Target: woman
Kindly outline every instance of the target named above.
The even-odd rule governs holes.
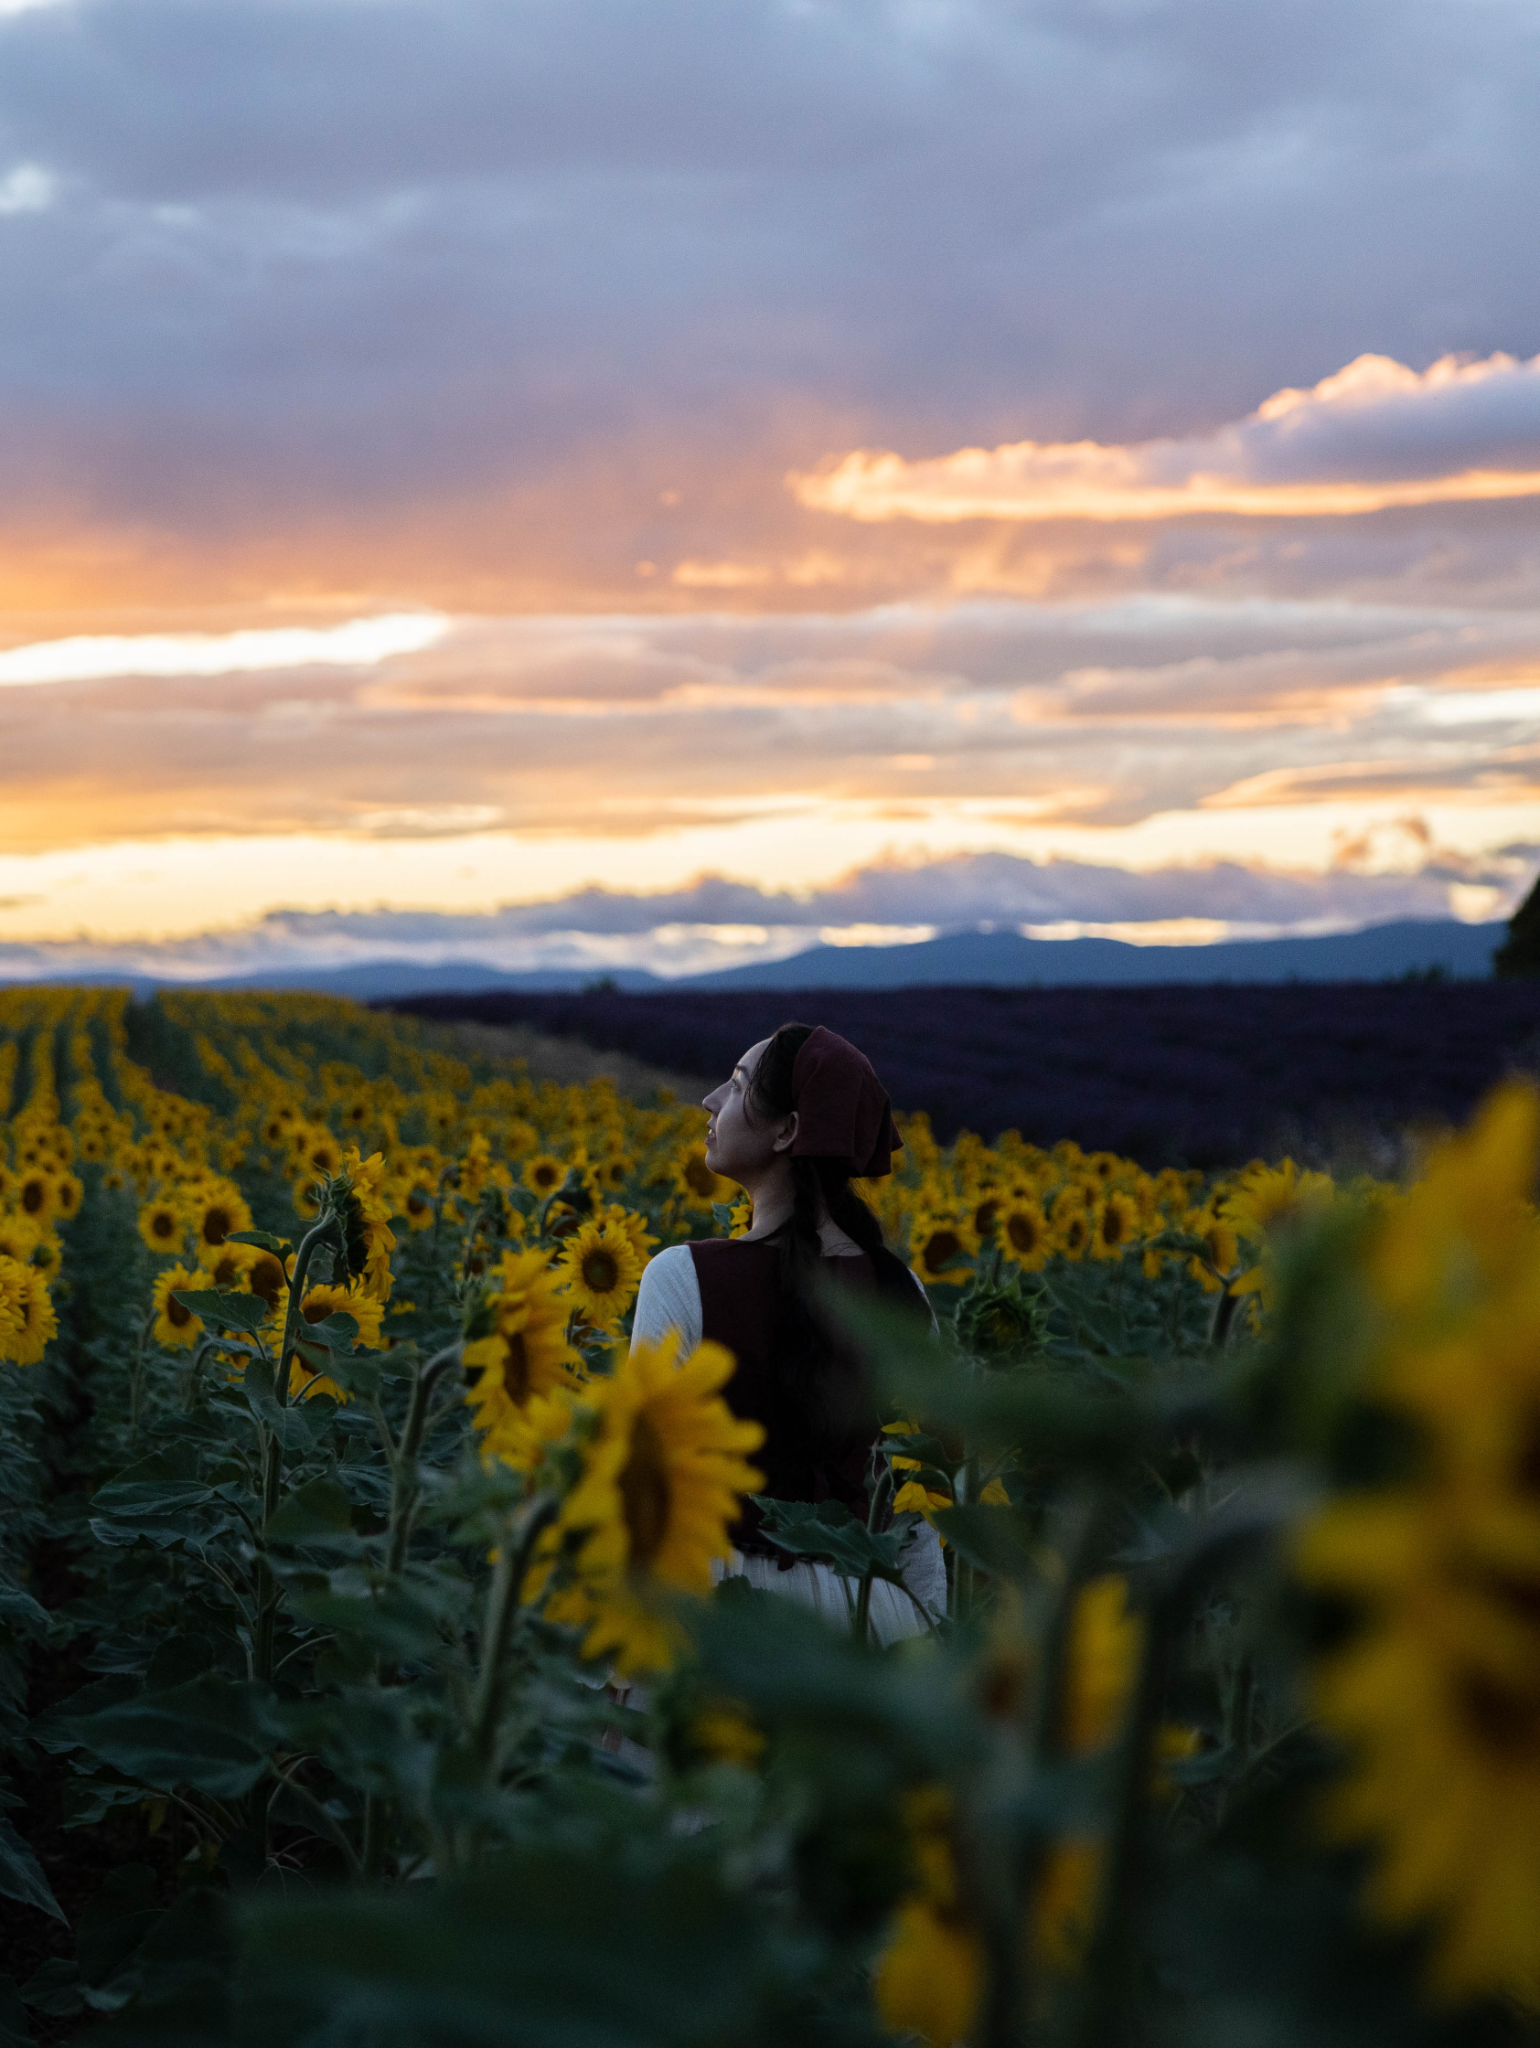
[[[754,1459],[766,1474],[765,1494],[787,1500],[840,1499],[864,1520],[877,1418],[859,1361],[815,1313],[815,1284],[820,1277],[858,1292],[886,1297],[933,1321],[922,1285],[883,1243],[880,1224],[849,1181],[888,1174],[893,1150],[900,1146],[886,1095],[864,1054],[826,1028],[790,1023],[745,1052],[728,1081],[708,1095],[707,1165],[748,1191],[753,1222],[746,1236],[669,1247],[644,1272],[635,1312],[632,1345],[678,1330],[682,1356],[705,1338],[725,1344],[737,1361],[724,1395],[737,1416],[760,1422],[767,1434]],[[850,1584],[824,1565],[794,1560],[760,1534],[761,1512],[750,1504],[733,1532],[736,1552],[728,1568],[848,1625]],[[926,1525],[910,1543],[905,1582],[932,1618],[946,1611],[945,1570],[936,1533]],[[926,1618],[901,1588],[879,1581],[873,1585],[870,1612],[874,1634],[883,1642],[924,1631]]]

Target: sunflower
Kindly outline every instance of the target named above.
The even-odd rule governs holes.
[[[246,1270],[246,1284],[250,1292],[266,1300],[271,1312],[286,1297],[288,1280],[285,1265],[275,1253],[259,1252]]]
[[[550,1251],[506,1252],[494,1276],[494,1289],[485,1302],[494,1324],[492,1332],[466,1343],[462,1357],[470,1380],[466,1396],[490,1453],[501,1452],[500,1438],[510,1418],[534,1396],[546,1394],[562,1384],[571,1384],[580,1361],[565,1335],[571,1305],[550,1268]]]
[[[141,1238],[152,1251],[169,1255],[178,1254],[182,1250],[187,1230],[187,1223],[181,1206],[167,1197],[159,1197],[141,1207],[137,1225]]]
[[[29,1280],[27,1269],[19,1260],[0,1253],[0,1359],[17,1362],[15,1357],[26,1321],[25,1303]]]
[[[316,1325],[334,1313],[347,1314],[358,1324],[357,1346],[368,1349],[384,1348],[383,1330],[384,1304],[356,1289],[350,1290],[338,1285],[324,1284],[306,1287],[300,1312],[305,1324]]]
[[[911,1269],[928,1285],[965,1285],[972,1277],[972,1269],[966,1262],[979,1250],[979,1240],[970,1218],[955,1212],[920,1211],[911,1221],[909,1242]]]
[[[15,1195],[16,1207],[32,1221],[45,1226],[51,1223],[58,1210],[58,1187],[54,1173],[42,1165],[31,1165],[20,1177]]]
[[[320,1217],[323,1199],[323,1185],[308,1168],[298,1175],[291,1185],[291,1200],[297,1216],[307,1224],[314,1223]]]
[[[1332,1200],[1336,1190],[1328,1174],[1299,1170],[1292,1159],[1286,1158],[1276,1169],[1257,1164],[1247,1170],[1223,1197],[1223,1216],[1242,1242],[1259,1255]],[[1271,1279],[1266,1262],[1260,1257],[1233,1284],[1234,1293],[1261,1293],[1265,1304],[1270,1305]]]
[[[1104,1260],[1121,1258],[1127,1250],[1142,1234],[1142,1218],[1138,1202],[1132,1195],[1120,1189],[1109,1190],[1097,1206],[1091,1243],[1092,1257]]]
[[[264,1114],[259,1125],[260,1134],[264,1144],[270,1147],[284,1145],[298,1112],[290,1104],[280,1104]]]
[[[630,1239],[634,1249],[644,1264],[659,1241],[648,1229],[646,1215],[611,1202],[596,1212],[600,1218],[624,1231]]]
[[[521,1174],[523,1185],[538,1197],[543,1198],[555,1192],[565,1182],[567,1170],[565,1163],[553,1154],[542,1152],[536,1154],[525,1162]]]
[[[895,1914],[875,1971],[874,1994],[880,2015],[891,2032],[913,2032],[939,2048],[970,2038],[986,1984],[984,1943],[960,1904],[952,1793],[945,1785],[927,1784],[909,1793],[905,1804],[913,1884]],[[1068,1755],[1085,1758],[1106,1749],[1120,1735],[1132,1690],[1142,1638],[1140,1623],[1127,1611],[1125,1582],[1109,1575],[1080,1589],[1072,1612],[1058,1738]],[[1065,1971],[1083,1960],[1101,1881],[1103,1845],[1096,1834],[1058,1839],[1047,1851],[1031,1900],[1027,1941],[1038,1962]],[[1018,1605],[1003,1604],[980,1673],[982,1703],[987,1714],[1018,1716],[1028,1701],[1037,1660],[1023,1629]]]
[[[8,1259],[24,1266],[31,1262],[34,1250],[41,1238],[37,1228],[18,1215],[0,1212],[0,1259]]]
[[[38,1236],[31,1252],[30,1264],[49,1279],[57,1273],[62,1262],[62,1252],[58,1240],[50,1233],[43,1233]]]
[[[624,1153],[616,1153],[598,1160],[593,1169],[595,1178],[602,1191],[613,1194],[623,1189],[635,1173],[637,1163]]]
[[[1091,1242],[1094,1228],[1094,1218],[1079,1201],[1065,1202],[1062,1195],[1055,1203],[1052,1219],[1053,1231],[1053,1250],[1069,1260],[1083,1259]]]
[[[559,1262],[554,1269],[586,1322],[596,1329],[613,1333],[636,1295],[644,1264],[628,1231],[609,1221],[590,1218],[565,1240]]]
[[[390,1260],[396,1241],[389,1227],[391,1208],[386,1193],[385,1161],[379,1152],[361,1160],[357,1146],[348,1148],[340,1178],[345,1185],[341,1211],[346,1243],[346,1260],[349,1276],[361,1284],[364,1292],[381,1302],[389,1299],[393,1283]]]
[[[1348,1767],[1325,1808],[1331,1830],[1376,1851],[1367,1907],[1391,1926],[1429,1928],[1434,1986],[1451,1997],[1488,1993],[1540,2005],[1540,1490],[1536,1481],[1540,1409],[1540,1228],[1528,1203],[1540,1154],[1540,1096],[1515,1084],[1497,1092],[1468,1133],[1436,1154],[1422,1183],[1373,1218],[1367,1249],[1358,1255],[1359,1313],[1368,1328],[1356,1367],[1371,1400],[1409,1423],[1422,1453],[1412,1470],[1390,1485],[1340,1494],[1307,1522],[1296,1543],[1296,1566],[1306,1582],[1351,1603],[1357,1623],[1314,1671],[1314,1705],[1348,1750]]]
[[[690,1208],[708,1212],[714,1204],[729,1202],[738,1191],[738,1184],[715,1173],[708,1165],[704,1147],[697,1144],[686,1148],[675,1169],[674,1182],[675,1191]]]
[[[259,1256],[254,1248],[246,1245],[226,1242],[210,1255],[206,1269],[209,1285],[222,1291],[247,1291],[247,1276]]]
[[[175,1290],[198,1290],[207,1278],[195,1269],[179,1264],[163,1270],[155,1280],[153,1292],[154,1323],[152,1332],[156,1342],[170,1349],[192,1347],[203,1333],[203,1324],[196,1315],[173,1297]]]
[[[913,2033],[937,2048],[948,2048],[973,2036],[986,1978],[983,1939],[960,1910],[955,1854],[952,1841],[953,1800],[946,1786],[927,1784],[907,1794],[905,1812],[915,1887],[899,1906],[874,1972],[873,1995],[882,2024],[893,2034]]]
[[[1181,1221],[1182,1231],[1202,1240],[1206,1248],[1204,1255],[1195,1255],[1189,1262],[1189,1272],[1207,1292],[1218,1292],[1236,1271],[1239,1261],[1239,1241],[1230,1220],[1212,1208],[1188,1211]]]
[[[44,1275],[35,1264],[30,1268],[22,1268],[23,1280],[14,1298],[21,1325],[14,1337],[6,1340],[9,1356],[19,1365],[37,1364],[42,1360],[48,1343],[57,1333],[57,1321]]]
[[[1041,1270],[1051,1255],[1053,1248],[1050,1226],[1040,1204],[1034,1197],[1021,1193],[1014,1193],[1004,1202],[999,1220],[999,1246],[1003,1256],[1028,1273]]]
[[[558,1526],[569,1539],[576,1533],[571,1580],[546,1606],[549,1618],[582,1628],[584,1657],[611,1656],[623,1674],[668,1668],[681,1647],[678,1627],[661,1605],[670,1594],[703,1597],[710,1591],[712,1562],[731,1555],[729,1530],[741,1510],[741,1496],[764,1485],[763,1475],[745,1461],[764,1439],[760,1424],[736,1419],[719,1392],[736,1367],[726,1348],[706,1341],[679,1363],[677,1334],[671,1333],[658,1345],[639,1344],[608,1380],[596,1382],[597,1426],[586,1450],[584,1476],[563,1505]]]
[[[314,1325],[339,1312],[352,1316],[359,1325],[356,1343],[362,1348],[384,1348],[386,1341],[382,1335],[383,1305],[360,1293],[334,1284],[307,1286],[300,1311],[304,1323]],[[290,1360],[289,1396],[292,1401],[326,1395],[340,1404],[350,1400],[350,1395],[328,1374],[312,1371],[297,1355]],[[286,1288],[275,1306],[280,1325],[286,1320],[289,1297]]]
[[[249,1207],[233,1183],[221,1179],[201,1191],[191,1213],[194,1232],[201,1256],[224,1245],[226,1239],[234,1232],[251,1230],[252,1219]]]
[[[84,1190],[83,1182],[66,1170],[60,1170],[56,1176],[54,1214],[66,1222],[78,1213]]]

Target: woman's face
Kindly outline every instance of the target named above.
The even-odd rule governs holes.
[[[713,1171],[748,1187],[758,1181],[779,1155],[788,1151],[796,1130],[796,1115],[757,1125],[748,1115],[746,1098],[755,1070],[769,1042],[767,1038],[746,1050],[727,1081],[702,1099],[709,1115],[705,1161]]]

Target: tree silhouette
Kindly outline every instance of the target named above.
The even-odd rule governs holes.
[[[1509,922],[1509,939],[1494,955],[1494,973],[1509,978],[1540,976],[1540,877]]]

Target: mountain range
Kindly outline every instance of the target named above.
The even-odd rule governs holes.
[[[390,958],[328,969],[282,969],[176,985],[218,990],[282,989],[334,994],[364,1001],[388,1001],[441,992],[580,992],[598,981],[626,992],[822,988],[877,989],[928,986],[1054,987],[1185,984],[1382,981],[1414,976],[1480,979],[1491,973],[1491,955],[1508,933],[1504,923],[1465,924],[1454,920],[1407,920],[1332,935],[1223,942],[1199,946],[1137,945],[1105,938],[1031,939],[1010,931],[964,930],[909,944],[881,946],[816,946],[789,957],[686,978],[667,979],[636,969],[506,971],[475,961],[420,962]],[[142,995],[165,983],[143,973],[132,977],[93,975],[91,981],[129,982]]]

